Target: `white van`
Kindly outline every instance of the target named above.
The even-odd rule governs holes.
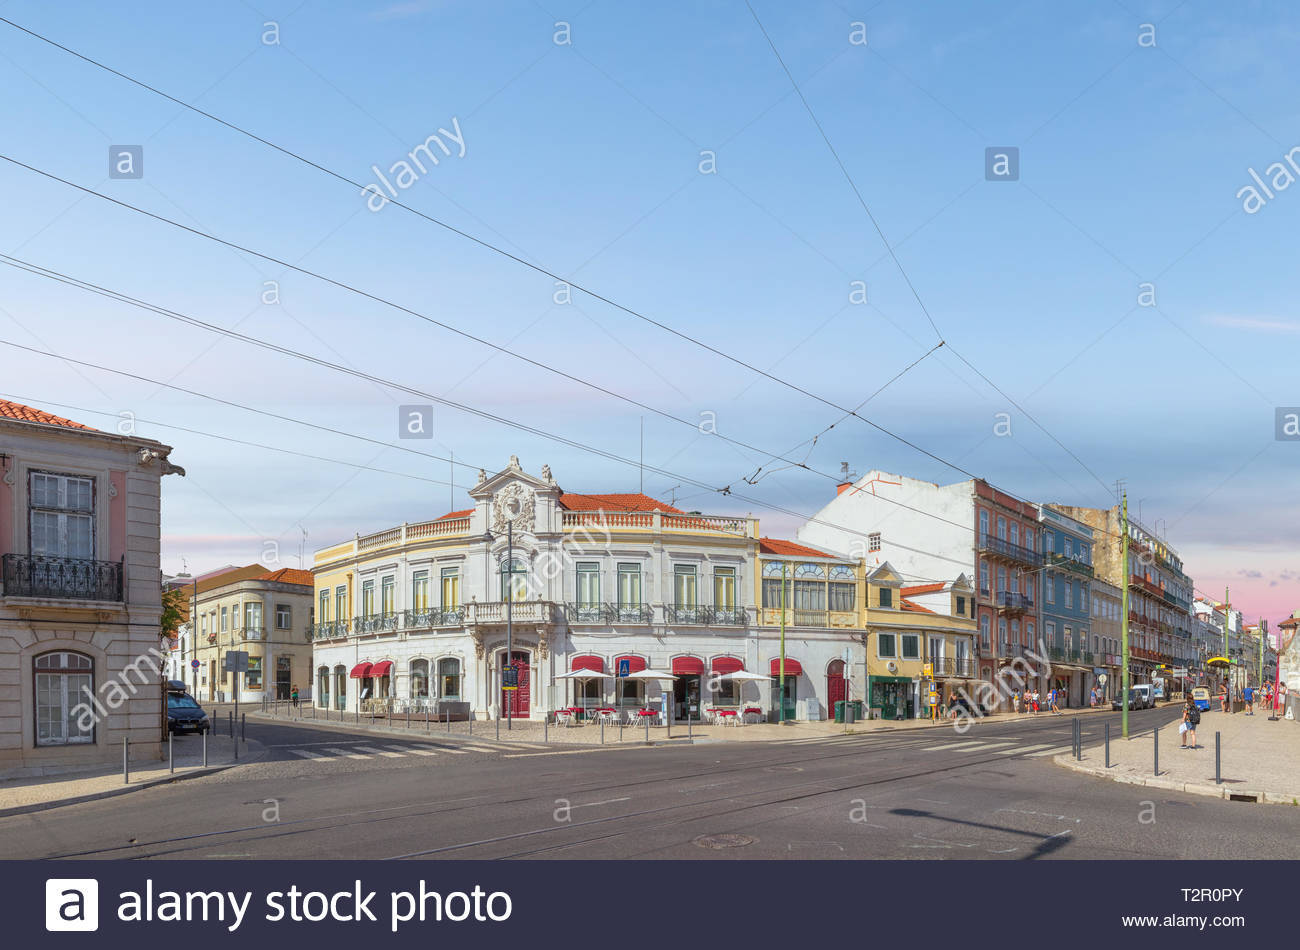
[[[1135,708],[1154,708],[1156,701],[1155,689],[1153,684],[1137,684],[1132,688],[1135,695],[1135,700],[1134,704]]]

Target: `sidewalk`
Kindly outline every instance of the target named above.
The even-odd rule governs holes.
[[[752,724],[735,727],[697,723],[674,723],[671,728],[651,726],[647,737],[651,745],[720,742],[750,742],[808,740],[858,734],[912,730],[954,728],[953,720],[912,719],[908,720],[868,720],[848,725],[827,721]],[[498,721],[476,719],[473,723],[459,722],[428,721],[417,713],[408,721],[398,712],[391,721],[384,717],[361,716],[358,723],[355,714],[312,717],[312,707],[300,707],[297,715],[288,715],[283,707],[278,715],[271,711],[248,713],[248,722],[300,723],[312,727],[331,727],[386,735],[434,738],[445,735],[494,741],[497,737]],[[509,726],[502,720],[499,738],[503,741],[565,745],[600,745],[603,738],[598,724],[556,725],[530,720],[516,720]],[[619,728],[607,725],[604,730],[604,746],[645,745],[647,732],[644,726]],[[1017,715],[1005,712],[972,722],[977,726],[980,722],[1003,723],[1046,717],[1047,713]],[[1061,718],[1110,711],[1099,707],[1065,709]]]
[[[121,765],[92,770],[71,772],[54,775],[0,779],[0,818],[114,796],[161,784],[212,774],[235,766],[257,761],[266,754],[262,744],[252,741],[240,743],[237,761],[235,757],[235,741],[226,736],[208,735],[208,767],[203,766],[201,737],[194,735],[174,738],[175,773],[171,772],[165,757],[162,761],[132,762],[128,782],[124,782]]]
[[[1154,754],[1153,730],[1149,729],[1123,740],[1113,728],[1110,746],[1110,769],[1106,769],[1103,743],[1085,745],[1082,761],[1075,761],[1069,753],[1054,757],[1057,765],[1115,781],[1236,800],[1276,804],[1300,804],[1300,726],[1284,719],[1270,723],[1266,714],[1225,713],[1204,711],[1197,733],[1198,747],[1193,750],[1180,749],[1179,717],[1159,732],[1159,776],[1153,774]],[[1222,783],[1215,784],[1215,732],[1220,733]],[[1170,712],[1177,715],[1177,707],[1169,706]]]

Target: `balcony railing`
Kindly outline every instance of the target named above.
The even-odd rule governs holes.
[[[312,626],[310,635],[312,640],[327,639],[346,636],[349,632],[349,624],[347,620],[317,623]]]
[[[1034,609],[1034,602],[1027,594],[1005,591],[999,591],[996,596],[996,606],[1001,609],[1021,612]]]
[[[36,597],[62,600],[123,601],[123,562],[38,555],[4,554],[2,567],[5,597]]]
[[[1068,557],[1063,554],[1054,552],[1046,555],[1047,560],[1050,565],[1078,573],[1089,578],[1094,577],[1094,570],[1093,566],[1075,557]]]
[[[935,676],[946,676],[970,678],[974,676],[974,661],[970,658],[945,657],[931,659]]]
[[[1036,566],[1042,564],[1042,556],[1039,552],[1029,549],[994,536],[984,535],[979,538],[979,549],[985,553],[989,553],[1020,562]]]
[[[690,625],[707,625],[708,609],[700,606],[688,606],[665,604],[664,609],[667,623]]]
[[[246,626],[233,628],[232,633],[233,638],[245,640],[260,640],[265,638],[265,627],[261,625],[244,625]]]
[[[748,621],[748,613],[743,607],[711,607],[710,612],[709,625],[714,626],[746,626]]]
[[[644,604],[607,604],[612,622],[628,624],[650,624],[653,619],[653,612],[651,606]]]
[[[398,629],[401,615],[395,612],[384,614],[375,614],[353,618],[353,630],[358,634],[368,634],[388,632],[394,632]]]
[[[429,608],[409,609],[403,612],[402,625],[404,629],[427,629],[438,627],[459,626],[464,623],[464,607],[457,607],[445,609],[434,607]]]

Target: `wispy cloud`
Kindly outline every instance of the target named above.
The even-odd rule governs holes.
[[[1206,318],[1205,322],[1212,325],[1252,332],[1283,334],[1300,334],[1300,322],[1282,319],[1227,315],[1213,315]]]

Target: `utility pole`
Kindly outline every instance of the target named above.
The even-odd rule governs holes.
[[[1258,685],[1262,687],[1264,680],[1264,641],[1266,626],[1264,619],[1261,616],[1257,630],[1258,638]]]
[[[1121,558],[1122,564],[1121,651],[1122,675],[1121,693],[1122,735],[1126,740],[1129,736],[1129,690],[1130,686],[1129,655],[1129,585],[1131,577],[1131,570],[1129,562],[1129,533],[1127,495],[1123,493],[1121,504],[1121,537],[1122,541]]]
[[[513,580],[513,518],[508,518],[507,523],[508,544],[506,568],[507,657],[504,668],[513,668],[512,641],[512,607],[514,587]],[[509,700],[507,704],[507,715],[508,731],[512,729],[513,707],[517,693],[517,679],[514,684],[516,689],[509,692]]]
[[[780,631],[779,689],[778,691],[779,723],[784,725],[785,649],[786,605],[786,588],[787,562],[782,561],[782,570],[780,604],[780,614],[781,618]]]
[[[1230,709],[1232,677],[1231,657],[1229,651],[1230,605],[1230,588],[1225,585],[1223,656],[1226,662],[1225,669],[1225,689],[1229,690],[1229,709]]]

